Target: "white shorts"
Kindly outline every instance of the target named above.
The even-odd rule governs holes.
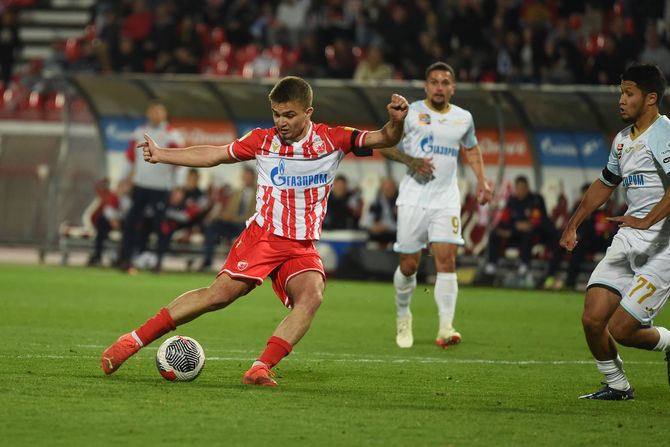
[[[441,242],[459,245],[465,245],[461,233],[460,207],[456,208],[431,209],[407,205],[398,205],[397,240],[393,247],[396,252],[409,254],[419,252],[428,243]]]
[[[589,280],[588,287],[595,285],[604,285],[618,292],[622,296],[620,305],[639,321],[643,325],[651,325],[654,318],[663,307],[670,292],[670,243],[658,240],[650,241],[641,238],[636,230],[629,230],[623,229],[616,234],[604,257],[595,268]]]

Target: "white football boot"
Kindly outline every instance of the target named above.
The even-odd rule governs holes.
[[[441,347],[445,349],[456,345],[461,342],[461,334],[454,329],[451,325],[441,324],[436,338],[436,344]]]
[[[404,317],[397,319],[397,330],[396,341],[397,345],[401,348],[408,348],[412,347],[413,343],[412,320],[412,316],[411,315]]]

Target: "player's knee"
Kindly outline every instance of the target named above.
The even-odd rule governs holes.
[[[206,298],[205,303],[206,306],[209,311],[213,311],[218,310],[224,308],[233,302],[237,297],[227,294],[209,293]]]
[[[218,287],[216,283],[205,289],[205,305],[208,311],[218,310],[226,307],[236,300],[238,298],[247,294],[254,287],[228,288],[224,288]]]
[[[407,259],[400,262],[400,270],[403,275],[407,277],[411,276],[417,273],[418,267],[418,262],[413,259]]]
[[[320,290],[316,289],[303,292],[294,301],[294,308],[298,307],[309,313],[316,313],[320,306],[323,300],[323,294]]]
[[[582,315],[582,326],[586,332],[594,333],[598,333],[603,331],[606,326],[606,322],[586,310]]]

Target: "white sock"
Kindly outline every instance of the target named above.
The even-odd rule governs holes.
[[[437,272],[434,293],[435,299],[438,309],[438,313],[441,327],[445,325],[449,326],[453,326],[458,290],[457,274],[453,272]]]
[[[623,369],[623,361],[617,354],[617,358],[613,360],[602,361],[596,360],[596,362],[598,369],[605,377],[607,383],[611,388],[622,391],[630,390],[630,385]]]
[[[670,351],[670,331],[663,327],[653,327],[658,331],[659,335],[659,341],[657,345],[652,349],[655,351],[667,352]]]
[[[417,283],[416,278],[416,272],[413,276],[406,277],[400,270],[398,266],[394,273],[393,282],[396,294],[397,318],[404,318],[411,315],[409,306],[410,304],[412,295]]]

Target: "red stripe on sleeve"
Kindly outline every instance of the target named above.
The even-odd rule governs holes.
[[[366,131],[361,131],[357,139],[356,140],[356,144],[358,148],[363,147],[364,141],[364,139],[368,132]]]
[[[135,139],[131,139],[128,144],[126,152],[126,159],[131,162],[134,162],[136,157],[135,156],[136,151],[135,151],[137,144]]]
[[[234,159],[240,161],[235,156],[232,150],[232,145],[233,147],[234,142],[231,142],[227,147],[227,151],[229,156]]]

